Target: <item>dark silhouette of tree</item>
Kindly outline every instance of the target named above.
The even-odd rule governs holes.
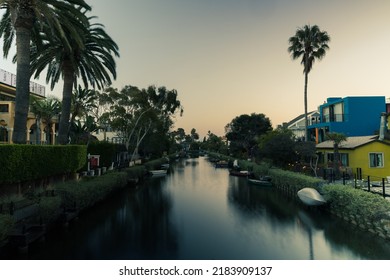
[[[329,48],[328,44],[330,40],[330,38],[326,31],[321,31],[317,25],[312,26],[306,25],[301,28],[297,28],[295,35],[289,38],[289,44],[288,51],[293,59],[301,58],[301,63],[304,68],[303,72],[305,76],[304,91],[305,129],[305,141],[308,141],[308,130],[307,132],[308,123],[307,114],[308,116],[307,95],[308,75],[311,70],[316,59],[321,60],[325,56],[326,52]]]

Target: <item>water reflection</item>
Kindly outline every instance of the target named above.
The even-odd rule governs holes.
[[[247,184],[245,178],[230,177],[226,169],[217,169],[204,158],[184,160],[177,163],[166,177],[146,180],[138,190],[125,190],[83,214],[73,226],[52,233],[44,243],[38,244],[28,257],[34,259],[276,259],[390,259],[389,243],[379,238],[370,236],[339,219],[327,215],[319,211],[309,211],[272,188],[266,188]]]

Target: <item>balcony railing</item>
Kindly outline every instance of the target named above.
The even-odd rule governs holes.
[[[322,119],[322,123],[337,122],[344,122],[345,120],[345,114],[332,114],[334,115],[326,114],[328,115],[323,115]]]

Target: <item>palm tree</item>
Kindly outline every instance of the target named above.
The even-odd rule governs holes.
[[[305,126],[305,141],[308,141],[308,134],[307,127],[308,129],[307,108],[307,95],[308,75],[311,70],[314,63],[316,59],[321,60],[325,56],[326,52],[329,48],[328,43],[330,42],[330,38],[326,31],[321,31],[317,25],[312,26],[306,25],[301,28],[297,28],[295,35],[289,38],[289,44],[288,51],[291,55],[294,60],[302,57],[301,63],[304,68],[303,72],[305,76],[304,93]]]
[[[326,136],[327,140],[333,141],[334,154],[333,167],[334,173],[336,178],[339,178],[340,176],[340,171],[339,167],[341,162],[340,163],[339,145],[343,142],[347,140],[347,137],[342,133],[333,132],[331,133],[327,133]]]
[[[14,38],[16,37],[16,48],[17,55],[16,60],[17,64],[16,77],[15,119],[13,137],[13,142],[21,144],[26,143],[27,136],[26,133],[26,127],[29,104],[29,83],[31,74],[30,69],[30,45],[31,39],[34,39],[33,33],[34,29],[39,30],[43,23],[50,27],[47,32],[63,37],[65,35],[62,26],[68,24],[68,19],[60,14],[65,13],[71,13],[75,16],[81,16],[80,11],[76,7],[84,7],[86,10],[91,8],[82,0],[37,0],[33,1],[29,0],[0,0],[0,9],[6,9],[0,22],[0,36],[4,39],[3,52],[4,56],[7,57]]]
[[[74,18],[75,24],[79,27],[78,32],[83,39],[82,46],[73,41],[72,33],[66,33],[67,39],[70,44],[70,48],[64,47],[65,42],[60,36],[47,36],[41,33],[41,36],[45,39],[45,43],[41,45],[37,45],[32,52],[32,69],[35,73],[36,78],[47,67],[46,81],[51,83],[52,89],[61,76],[64,82],[63,89],[62,109],[60,123],[58,139],[60,144],[67,144],[69,140],[69,124],[71,109],[72,88],[77,85],[77,78],[80,77],[86,87],[91,86],[100,89],[111,83],[111,75],[116,79],[116,63],[112,55],[119,56],[118,46],[103,29],[103,25],[90,22],[95,17],[88,17],[88,23],[78,22],[78,18]],[[72,18],[71,13],[67,17]],[[66,31],[67,27],[62,27]]]
[[[46,126],[46,138],[49,144],[50,143],[52,127],[53,123],[53,117],[58,116],[59,112],[61,111],[61,107],[60,102],[56,97],[50,97],[46,99],[41,99],[33,98],[31,101],[31,110],[35,115],[37,120],[36,124],[38,133],[37,134],[37,143],[41,142],[40,141],[40,123],[41,119]]]
[[[82,118],[82,117],[86,118],[89,112],[90,112],[98,107],[97,103],[98,101],[98,95],[95,91],[95,90],[83,88],[79,85],[77,90],[74,90],[72,96],[71,118],[70,123],[74,123],[76,117]]]

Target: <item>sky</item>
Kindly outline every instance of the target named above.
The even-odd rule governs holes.
[[[308,90],[308,111],[314,110],[329,97],[362,96],[381,96],[390,97],[390,0],[380,0],[233,0],[86,0],[93,7],[90,15],[97,16],[97,21],[103,24],[107,32],[119,46],[120,56],[116,61],[118,75],[112,86],[119,89],[127,85],[144,88],[150,85],[161,86],[177,90],[179,99],[184,108],[184,115],[175,117],[175,128],[184,128],[188,135],[193,127],[203,137],[209,131],[220,136],[225,135],[225,126],[238,116],[244,114],[261,113],[268,117],[274,128],[304,113],[303,99],[304,77],[300,60],[292,60],[287,50],[289,37],[293,36],[298,28],[307,24],[316,25],[331,36],[330,49],[321,61],[316,61],[309,75]],[[16,67],[1,57],[0,68],[16,73]],[[60,97],[62,88],[60,83],[51,94]],[[45,84],[44,78],[36,81]],[[50,94],[50,89],[48,85],[46,91]]]

